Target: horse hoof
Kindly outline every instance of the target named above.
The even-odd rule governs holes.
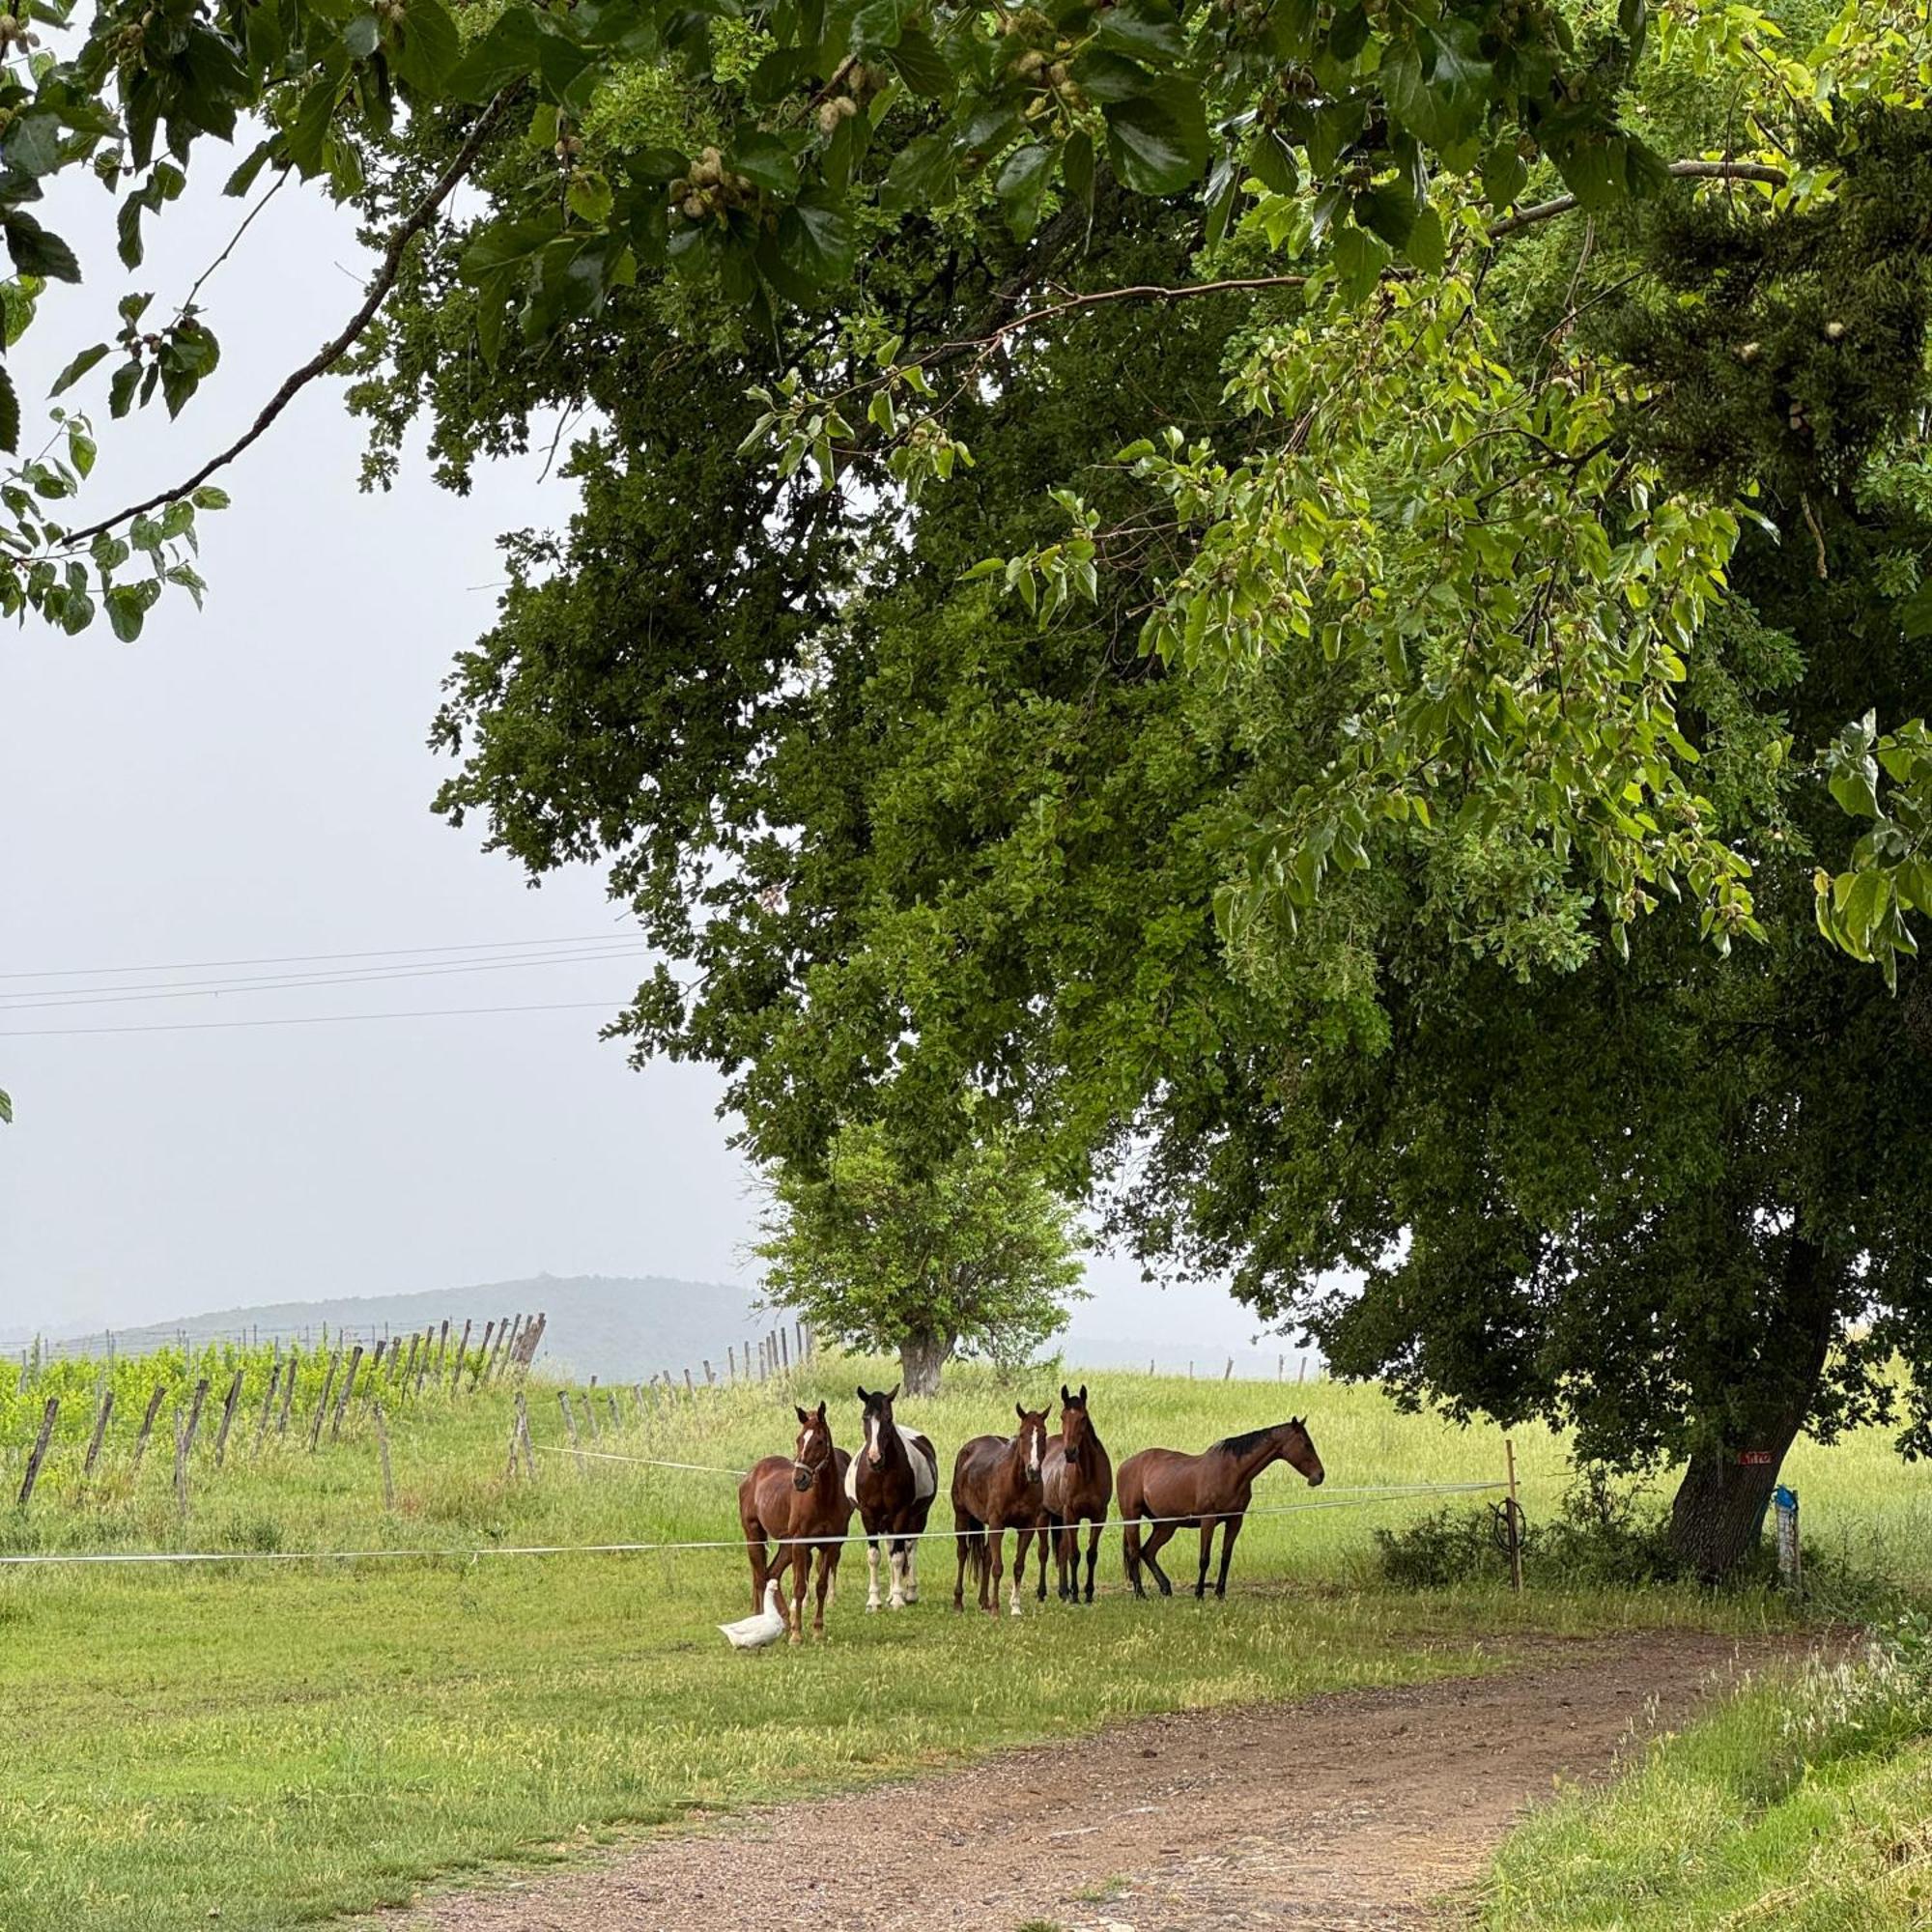
[[[877,1612],[880,1607],[879,1604],[875,1602],[868,1602],[865,1607],[867,1614],[872,1614]]]

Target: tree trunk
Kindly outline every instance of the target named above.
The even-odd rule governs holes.
[[[1668,1529],[1669,1548],[1707,1583],[1722,1582],[1753,1548],[1784,1458],[1810,1412],[1837,1326],[1836,1277],[1816,1247],[1795,1238],[1787,1256],[1784,1279],[1759,1350],[1738,1362],[1733,1401],[1714,1445],[1693,1452],[1673,1501]]]
[[[957,1337],[922,1331],[905,1337],[900,1348],[901,1375],[903,1393],[914,1396],[933,1396],[939,1392],[943,1367],[952,1356]]]

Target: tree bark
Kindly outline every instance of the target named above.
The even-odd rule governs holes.
[[[900,1347],[901,1377],[904,1394],[918,1396],[932,1396],[939,1392],[943,1367],[952,1356],[958,1338],[927,1331],[920,1331],[906,1337]]]
[[[1723,1582],[1751,1550],[1786,1454],[1809,1415],[1837,1327],[1836,1277],[1815,1245],[1795,1236],[1787,1256],[1784,1277],[1755,1360],[1740,1360],[1731,1408],[1710,1446],[1693,1451],[1673,1501],[1667,1535],[1669,1548],[1706,1583]]]

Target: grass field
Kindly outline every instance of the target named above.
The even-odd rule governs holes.
[[[952,1619],[943,1545],[928,1548],[921,1606],[898,1617],[863,1615],[864,1552],[848,1552],[828,1644],[741,1658],[710,1627],[750,1606],[742,1555],[714,1552],[225,1564],[178,1570],[0,1569],[0,1928],[12,1932],[207,1924],[269,1928],[363,1910],[495,1860],[535,1861],[643,1823],[896,1771],[1021,1739],[1086,1729],[1122,1715],[1505,1666],[1519,1635],[1683,1622],[1749,1630],[1786,1617],[1778,1604],[1672,1590],[1395,1593],[1376,1581],[1370,1527],[1411,1520],[1437,1499],[1349,1496],[1355,1487],[1492,1480],[1502,1473],[1499,1437],[1397,1413],[1375,1390],[1088,1375],[1095,1419],[1117,1459],[1151,1440],[1190,1445],[1304,1409],[1330,1478],[1320,1492],[1281,1470],[1266,1475],[1250,1522],[1228,1604],[1132,1604],[1110,1538],[1099,1604],[1018,1620]],[[554,1390],[531,1389],[540,1480],[506,1479],[510,1397],[497,1388],[401,1407],[389,1418],[398,1507],[384,1511],[371,1417],[352,1410],[342,1442],[310,1455],[296,1433],[255,1454],[251,1431],[223,1470],[196,1466],[188,1521],[179,1520],[168,1450],[130,1481],[114,1456],[84,1489],[78,1438],[65,1443],[28,1515],[0,1511],[0,1538],[12,1552],[181,1548],[255,1552],[393,1548],[447,1549],[730,1537],[736,1524],[728,1477],[570,1459]],[[1861,1440],[1793,1459],[1811,1536],[1919,1585],[1932,1581],[1932,1478]],[[614,1427],[605,1408],[597,1449],[735,1467],[791,1442],[790,1398],[830,1397],[837,1435],[854,1438],[853,1383],[880,1368],[829,1361],[797,1374],[794,1389],[710,1390]],[[983,1371],[960,1371],[943,1400],[901,1409],[950,1449],[1010,1413],[1015,1391]],[[1531,1515],[1550,1509],[1566,1475],[1560,1442],[1524,1431],[1516,1443]]]

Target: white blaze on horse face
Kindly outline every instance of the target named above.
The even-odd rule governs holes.
[[[875,1410],[867,1413],[866,1421],[868,1462],[872,1468],[882,1467],[883,1457],[881,1434],[881,1418]]]

